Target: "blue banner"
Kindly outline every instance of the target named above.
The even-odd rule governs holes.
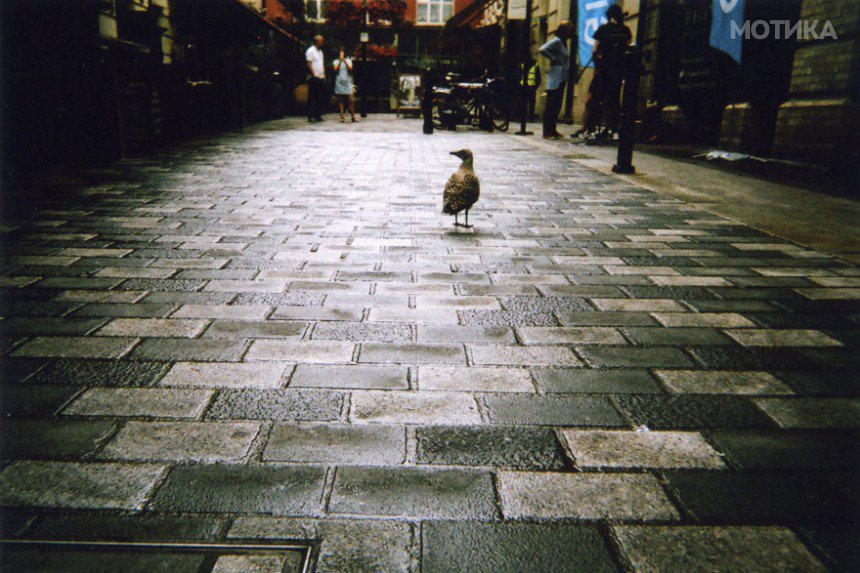
[[[740,31],[743,26],[744,12],[744,0],[713,0],[712,19],[710,34],[710,46],[729,55],[737,63],[741,63],[743,37]]]
[[[593,36],[599,26],[607,22],[605,15],[606,10],[615,0],[578,0],[578,63],[580,67],[593,67],[594,65],[592,58],[594,45],[594,40]]]

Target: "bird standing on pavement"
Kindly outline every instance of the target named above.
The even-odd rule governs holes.
[[[450,154],[463,159],[459,169],[450,176],[445,188],[443,198],[443,213],[456,216],[454,226],[462,226],[467,229],[473,227],[468,224],[468,210],[479,200],[480,190],[480,182],[473,168],[473,155],[470,149],[461,149]],[[458,214],[465,209],[465,224],[460,224],[458,220]]]

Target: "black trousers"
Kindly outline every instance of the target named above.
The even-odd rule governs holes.
[[[536,99],[538,86],[530,86],[525,88],[524,89],[524,96],[526,100],[527,119],[531,120],[536,118]]]
[[[566,83],[561,83],[558,88],[546,91],[547,99],[543,122],[543,136],[551,136],[557,134],[557,123],[563,100]]]
[[[320,119],[325,110],[326,84],[324,80],[316,77],[311,77],[308,81],[308,99],[307,103],[308,113],[308,119]]]

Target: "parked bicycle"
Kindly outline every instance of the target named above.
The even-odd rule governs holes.
[[[506,131],[509,126],[509,115],[506,103],[506,81],[502,78],[482,78],[478,81],[468,82],[460,82],[458,74],[446,74],[445,79],[447,85],[434,86],[433,93],[432,120],[435,128],[455,130],[457,125],[470,125],[489,131],[497,130]]]

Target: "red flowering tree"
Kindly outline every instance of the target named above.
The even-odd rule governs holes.
[[[340,37],[342,43],[352,43],[357,44],[358,32],[362,29],[364,9],[361,0],[329,0],[324,14],[328,24],[335,34]],[[404,26],[404,18],[407,4],[402,0],[367,0],[366,6],[367,12],[367,27],[371,32],[377,31],[375,40],[391,40],[390,33]],[[376,60],[392,58],[396,56],[396,47],[384,44],[377,43],[368,45],[367,55],[369,60]],[[355,55],[359,57],[359,49],[357,45]],[[385,30],[389,34],[381,34]]]

